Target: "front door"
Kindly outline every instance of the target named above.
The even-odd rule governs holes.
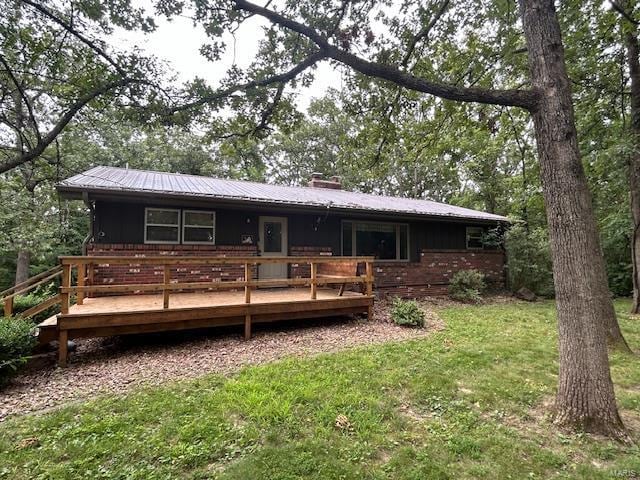
[[[281,217],[261,216],[259,219],[259,233],[258,246],[262,256],[278,256],[287,257],[287,249],[288,241],[287,235],[288,229],[287,217]],[[258,274],[260,279],[287,278],[287,263],[280,264],[260,264]]]

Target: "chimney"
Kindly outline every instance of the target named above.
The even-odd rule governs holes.
[[[333,176],[328,180],[323,179],[323,174],[315,172],[311,174],[311,179],[308,184],[309,187],[316,188],[323,188],[341,190],[342,187],[341,182],[341,177],[337,176]]]

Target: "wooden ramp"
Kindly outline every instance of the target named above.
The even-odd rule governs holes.
[[[251,337],[251,324],[278,321],[364,313],[371,317],[374,298],[372,290],[373,280],[371,263],[373,259],[368,257],[326,258],[318,257],[180,258],[148,258],[62,257],[61,313],[46,320],[39,325],[39,339],[41,343],[59,340],[59,363],[65,366],[67,359],[67,341],[74,338],[106,336],[237,325],[243,325],[245,338]],[[91,285],[86,275],[92,263],[149,263],[165,265],[163,283],[158,284],[108,285]],[[244,263],[245,276],[240,281],[181,283],[171,281],[171,269],[182,264],[197,264],[205,261],[212,263]],[[252,269],[257,263],[298,263],[307,262],[310,266],[310,277],[269,280],[253,279]],[[353,276],[319,275],[317,271],[318,264],[345,262],[366,262],[366,274]],[[333,288],[346,283],[363,284],[362,294]],[[72,284],[71,265],[77,266],[77,285]],[[70,300],[72,294],[77,299],[74,305]],[[87,297],[93,293],[109,295]],[[278,288],[267,288],[275,285],[283,285]]]

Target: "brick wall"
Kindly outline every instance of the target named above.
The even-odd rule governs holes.
[[[332,256],[332,251],[331,247],[319,247],[297,246],[292,246],[290,249],[290,256]],[[290,266],[290,278],[310,278],[310,265],[307,263],[292,263]],[[320,273],[320,265],[318,271]]]
[[[459,270],[477,269],[485,275],[489,284],[495,287],[505,287],[505,257],[503,252],[499,251],[440,250],[423,250],[420,257],[420,261],[416,263],[402,262],[379,262],[374,265],[375,289],[383,293],[408,297],[414,297],[446,294],[449,282],[454,274]]]
[[[88,244],[87,249],[87,255],[100,256],[130,256],[139,258],[149,256],[218,256],[225,257],[257,255],[257,250],[255,246],[229,246],[148,244]],[[94,285],[113,284],[162,283],[163,275],[163,266],[137,264],[133,258],[131,264],[123,265],[97,264],[94,268],[93,281]],[[231,265],[213,264],[211,265],[179,265],[171,267],[171,276],[172,282],[209,282],[239,280],[244,279],[244,265]]]
[[[505,255],[500,251],[438,250],[422,250],[419,262],[375,262],[374,267],[375,289],[378,293],[408,297],[415,297],[435,295],[446,295],[450,279],[458,270],[477,269],[486,275],[489,283],[502,288],[505,283]],[[173,256],[257,256],[256,246],[151,245],[129,244],[89,244],[87,254],[99,256],[131,256],[138,257],[162,255]],[[120,265],[98,264],[94,271],[94,284],[130,283],[158,283],[162,282],[163,268],[158,266],[136,264],[134,259],[130,265]],[[244,265],[190,265],[173,267],[171,274],[172,280],[183,282],[239,280],[244,278]],[[351,276],[356,274],[355,262],[342,262],[338,264],[319,264],[318,273]],[[331,247],[316,247],[294,246],[290,248],[290,256],[332,256]],[[310,268],[308,263],[291,263],[289,272],[291,278],[310,277]]]

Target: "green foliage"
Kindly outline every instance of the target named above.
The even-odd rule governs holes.
[[[523,287],[527,288],[539,296],[548,297],[553,297],[554,291],[551,257],[547,229],[541,227],[528,229],[522,224],[513,224],[506,234],[505,243],[507,255],[507,264],[509,279],[509,285],[512,290],[516,291]]]
[[[602,219],[600,223],[600,231],[602,242],[602,247],[606,263],[609,285],[612,293],[617,296],[629,296],[632,292],[633,287],[632,282],[632,265],[630,253],[631,249],[631,231],[628,225],[631,225],[630,210],[625,209],[612,212]]]
[[[36,339],[34,335],[34,327],[33,323],[27,320],[19,318],[10,318],[0,317],[0,386],[7,382],[11,375],[15,373],[19,367],[26,362],[36,343]]]
[[[399,480],[436,479],[611,479],[620,471],[640,471],[640,455],[636,430],[634,446],[610,442],[587,435],[559,433],[547,416],[541,414],[556,390],[557,358],[556,312],[553,302],[449,307],[438,312],[447,328],[416,340],[368,346],[329,354],[298,357],[246,368],[233,375],[213,375],[77,402],[36,415],[17,416],[0,423],[0,478],[23,480],[39,478],[134,479],[295,479],[322,480],[354,479]],[[612,375],[623,417],[633,419],[639,407],[640,364],[635,356],[613,352]],[[622,329],[632,345],[640,345],[640,323],[628,317],[629,302],[616,302]],[[353,429],[335,428],[338,415],[345,415]]]
[[[405,300],[397,297],[393,299],[391,313],[391,317],[397,325],[413,327],[424,327],[425,321],[425,312],[415,300]]]
[[[27,310],[38,305],[51,296],[53,293],[46,290],[39,290],[28,294],[15,297],[13,307],[14,314],[18,315]],[[58,312],[58,306],[51,306],[43,311],[29,318],[33,322],[38,323],[48,318]]]
[[[226,0],[209,9],[206,2],[158,2],[153,9],[137,8],[128,1],[50,5],[51,9],[98,45],[132,77],[150,81],[111,91],[88,105],[42,155],[19,171],[3,176],[0,191],[0,289],[10,286],[15,271],[14,258],[19,249],[32,251],[32,269],[53,263],[62,250],[77,254],[87,230],[86,212],[82,203],[59,203],[52,185],[58,180],[99,164],[258,180],[297,185],[306,183],[312,171],[341,176],[346,189],[444,201],[523,219],[530,227],[531,238],[512,238],[512,285],[527,286],[541,295],[552,295],[544,212],[534,138],[529,112],[495,106],[444,101],[343,69],[340,89],[315,98],[305,111],[295,94],[327,70],[307,68],[281,90],[273,84],[220,96],[216,88],[255,82],[290,69],[315,49],[295,32],[267,25],[253,57],[232,66],[216,86],[198,77],[179,87],[157,62],[136,49],[109,42],[114,27],[151,32],[168,17],[187,16],[208,35],[199,51],[213,63],[232,53],[227,34],[237,31],[248,17]],[[346,10],[340,0],[286,2],[280,13],[311,26],[333,44],[384,64],[397,65],[417,76],[459,85],[514,89],[528,84],[528,70],[517,6],[512,2],[405,2],[397,9],[380,8],[370,1]],[[627,157],[635,149],[629,130],[629,103],[620,91],[628,91],[624,41],[625,25],[618,13],[595,2],[567,1],[558,12],[573,90],[578,137],[599,223],[611,290],[618,295],[629,294],[630,287]],[[26,4],[0,0],[8,14],[0,20],[0,36],[7,60],[32,102],[36,117],[21,128],[25,143],[37,144],[35,125],[48,126],[82,94],[121,75],[111,62]],[[28,112],[15,108],[12,81],[4,71],[0,72],[6,132],[1,148],[9,158],[14,152],[16,118]],[[209,101],[167,117],[166,104],[197,103],[207,96]],[[428,41],[412,42],[421,31],[429,31]]]
[[[482,299],[481,295],[486,287],[484,275],[478,271],[473,269],[468,270],[461,270],[455,273],[450,281],[449,290],[449,294],[453,299],[470,303],[481,303]]]

